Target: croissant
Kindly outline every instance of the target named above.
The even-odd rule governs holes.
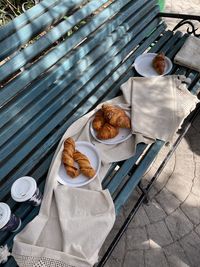
[[[101,129],[97,132],[97,138],[100,139],[104,140],[114,138],[119,132],[119,128],[113,126],[108,123],[105,123]]]
[[[86,177],[91,178],[95,175],[95,171],[92,167],[89,160],[86,155],[85,155],[78,151],[75,151],[73,155],[74,156],[74,160],[78,163],[80,170]]]
[[[112,105],[106,104],[105,103],[102,107],[102,108],[104,115],[105,118],[107,122],[113,126],[121,128],[131,128],[131,123],[130,118],[126,115],[125,111],[118,107]]]
[[[99,131],[105,123],[105,120],[104,115],[102,110],[101,109],[97,111],[95,115],[94,119],[92,123],[93,129],[96,129],[94,130]]]
[[[166,63],[165,62],[165,57],[164,53],[161,53],[157,54],[153,60],[153,67],[156,71],[158,74],[162,75],[164,72]]]
[[[75,151],[75,144],[74,140],[70,137],[66,139],[64,143],[64,148],[62,154],[62,161],[64,164],[65,169],[68,175],[73,178],[77,177],[79,174],[79,170],[74,166],[74,162],[73,155]]]

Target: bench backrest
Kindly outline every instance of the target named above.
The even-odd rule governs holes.
[[[165,29],[165,25],[155,16],[160,12],[155,0],[118,0],[114,1],[96,0],[83,3],[79,0],[68,1],[62,0],[45,0],[40,3],[4,27],[0,28],[0,60],[2,60],[0,70],[0,110],[0,201],[7,202],[13,211],[21,217],[24,225],[37,214],[38,209],[33,209],[28,205],[19,205],[10,198],[10,190],[12,183],[21,176],[28,175],[33,176],[43,188],[47,171],[57,144],[62,135],[73,121],[94,107],[101,101],[115,96],[119,90],[119,86],[133,74],[131,66],[136,56],[145,51],[149,46]],[[13,234],[2,233],[0,237],[0,244],[12,243]]]

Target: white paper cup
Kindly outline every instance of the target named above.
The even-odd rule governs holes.
[[[42,196],[36,182],[33,178],[28,176],[24,176],[16,180],[13,184],[11,188],[11,195],[13,199],[17,202],[27,202],[34,206],[37,206],[41,204]]]
[[[6,203],[0,202],[0,230],[3,231],[9,231],[14,232],[16,231],[20,228],[21,224],[21,219],[16,216],[16,215],[12,213],[10,208]]]

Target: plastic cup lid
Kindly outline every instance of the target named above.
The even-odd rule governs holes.
[[[11,188],[11,195],[14,200],[18,202],[23,202],[29,200],[34,194],[37,188],[37,184],[35,180],[31,177],[27,176],[25,176],[16,180],[13,184]]]
[[[11,212],[10,208],[6,203],[0,202],[0,229],[4,227],[8,222],[10,220]]]

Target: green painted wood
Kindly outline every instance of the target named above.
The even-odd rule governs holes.
[[[56,147],[55,145],[53,150],[52,148],[49,152],[48,150],[48,156],[44,158],[44,160],[39,164],[35,166],[34,170],[29,172],[29,175],[34,178],[37,182],[38,185],[43,184],[44,184],[45,179],[48,171],[49,166],[53,157]],[[3,199],[1,197],[1,201],[5,202],[9,205],[12,210],[12,211],[16,212],[16,209],[19,217],[23,220],[24,220],[24,218],[28,216],[28,215],[33,209],[33,207],[28,204],[24,203],[22,204],[24,205],[19,204],[12,200],[11,196],[9,191],[6,197],[7,198],[9,197],[9,199]],[[2,232],[0,236],[0,244],[3,244],[7,242],[8,238],[10,235],[10,233],[6,232]],[[42,185],[39,187],[43,189],[43,185]]]
[[[69,98],[76,94],[87,81],[107,63],[107,61],[109,62],[113,55],[119,52],[119,48],[122,49],[127,42],[130,46],[128,51],[125,50],[124,54],[122,53],[116,63],[113,60],[111,65],[109,66],[113,68],[117,62],[121,61],[127,53],[129,53],[133,46],[133,43],[129,43],[129,41],[131,37],[128,38],[128,33],[126,36],[122,38],[124,40],[119,41],[116,46],[109,50],[107,54],[102,58],[98,61],[97,66],[91,67],[90,71],[79,79],[74,85],[70,86],[70,92],[66,91],[65,93],[60,96],[62,102],[65,94]],[[7,154],[12,152],[15,148],[16,144],[18,147],[19,143],[18,135],[15,135],[12,139],[12,141],[8,143],[8,146],[6,146],[1,150],[0,159],[3,163],[4,158],[6,158]],[[20,135],[23,142],[24,134],[21,123],[19,124],[20,119],[15,118],[16,120],[17,127],[13,123],[12,125],[13,129],[10,129],[1,134],[1,138],[5,141],[5,140],[10,138],[10,134],[15,134],[15,130],[20,126],[20,131],[19,135]],[[54,107],[48,105],[48,109],[45,109],[45,113],[47,114],[46,118],[50,117],[51,112],[56,110],[55,96],[54,92],[58,92],[58,90],[62,88],[64,89],[68,84],[63,85],[59,83],[56,85],[57,89],[53,91],[54,101]],[[41,117],[37,116],[36,120],[31,121],[32,127],[30,124],[28,128],[30,132],[33,127],[35,128],[38,127],[44,123]],[[110,69],[105,68],[101,75],[103,80],[106,75],[106,73],[110,73]],[[154,22],[147,27],[146,32],[148,32],[150,28],[154,28],[157,23],[156,21],[152,21]],[[102,52],[106,53],[106,48],[108,45],[108,40],[105,42],[106,46],[102,48],[99,56],[101,56]],[[143,33],[140,33],[141,40],[147,34]],[[36,104],[40,107],[42,106],[39,100]],[[133,38],[135,35],[136,31],[131,32]],[[26,111],[26,116],[27,120],[31,120],[30,119]],[[136,37],[133,42],[137,43],[138,39]],[[98,55],[97,51],[94,51],[94,55]],[[61,104],[57,103],[57,108],[59,108]],[[74,76],[71,72],[69,76]],[[94,82],[92,80],[92,86],[94,86]],[[141,27],[139,27],[138,32],[140,31]],[[149,19],[151,21],[151,15]],[[96,79],[97,83],[98,81],[97,77]],[[42,98],[41,101],[45,101]],[[7,163],[9,161],[6,159]],[[81,66],[81,61],[80,64]]]
[[[67,20],[65,20],[58,24],[58,26],[52,28],[48,33],[43,36],[37,41],[31,45],[24,49],[8,62],[1,67],[1,76],[0,80],[2,81],[22,67],[32,59],[51,46],[52,44],[63,36],[67,34],[67,32],[73,28],[73,27],[84,19],[106,2],[108,0],[103,0],[99,1],[93,1],[88,4],[70,16],[69,16]]]
[[[118,214],[121,208],[125,203],[131,195],[133,191],[138,184],[140,182],[141,178],[144,174],[155,158],[159,152],[162,147],[163,147],[164,143],[164,142],[159,140],[154,143],[149,151],[144,157],[138,166],[138,167],[134,173],[130,178],[123,188],[123,189],[117,197],[114,199],[116,212]]]
[[[14,32],[18,30],[31,21],[41,15],[48,10],[49,10],[59,2],[61,0],[45,0],[28,10],[24,13],[17,17],[13,20],[8,23],[7,25],[0,27],[0,41],[1,41],[10,35]]]
[[[18,177],[22,175],[23,173],[27,173],[27,170],[31,168],[37,163],[38,159],[42,157],[42,154],[46,152],[47,148],[50,149],[56,139],[61,137],[65,130],[72,122],[76,117],[81,115],[85,112],[87,112],[90,106],[94,104],[94,102],[89,101],[85,100],[85,104],[82,103],[82,97],[84,96],[79,96],[77,95],[73,102],[68,103],[69,109],[70,109],[75,106],[77,108],[75,109],[74,110],[74,114],[69,113],[67,117],[67,112],[65,106],[60,112],[64,113],[63,114],[62,116],[58,113],[56,117],[54,119],[54,123],[58,121],[59,116],[63,118],[66,117],[67,123],[62,125],[60,129],[59,129],[55,132],[53,137],[49,137],[48,141],[46,141],[46,146],[44,142],[43,145],[39,145],[39,149],[36,150],[31,152],[31,158],[29,161],[27,157],[27,159],[25,163],[21,162],[20,167],[16,168],[15,174],[10,177],[8,183],[3,186],[2,188],[1,195],[3,196],[7,192],[8,192],[10,186],[9,183],[10,183]],[[113,82],[112,80],[112,83],[110,83],[106,82],[105,91]],[[32,143],[35,147],[35,142],[39,138],[36,136],[34,141],[33,139]],[[51,123],[53,122],[49,121],[49,126],[53,128],[56,127]],[[45,126],[47,127],[42,129],[44,133],[48,132],[50,132],[46,130],[48,126],[48,125]],[[146,41],[146,46],[143,46],[144,51],[148,46],[148,44]],[[92,101],[95,101],[95,97],[94,95],[94,100]],[[81,103],[78,106],[79,101]],[[81,104],[81,109],[79,109],[79,108]],[[119,75],[120,77],[120,73],[119,71]]]
[[[111,167],[110,167],[105,176],[103,179],[102,184],[102,188],[105,189],[112,178],[114,171],[115,173],[115,168],[117,167],[119,163],[117,162],[113,163],[112,163]]]
[[[48,113],[54,111],[56,104],[59,108],[60,107],[59,103],[54,104],[54,109],[51,105],[47,111],[46,116],[48,121],[44,127],[38,132],[34,133],[34,136],[30,139],[29,139],[27,144],[21,148],[15,153],[15,157],[11,157],[10,159],[6,159],[6,161],[3,167],[4,171],[4,176],[6,180],[6,174],[9,176],[10,165],[13,169],[15,165],[17,170],[17,171],[13,177],[9,178],[8,182],[3,185],[0,190],[0,194],[3,196],[9,191],[10,185],[14,178],[15,180],[18,175],[18,177],[22,174],[28,172],[23,169],[21,170],[16,166],[20,164],[23,165],[22,159],[26,156],[26,160],[30,152],[31,156],[31,164],[36,164],[37,159],[38,161],[38,155],[34,160],[33,153],[34,155],[34,150],[36,150],[37,146],[39,147],[37,151],[37,154],[40,150],[40,153],[44,151],[46,149],[41,147],[40,143],[48,133],[53,129],[54,129],[60,120],[59,118],[65,118],[63,117],[69,118],[72,113],[74,113],[69,110],[73,110],[75,106],[78,110],[77,102],[82,104],[82,99],[86,98],[87,94],[83,92],[83,95],[79,94],[72,100],[68,103],[67,108],[63,105],[61,112],[52,116],[52,120]],[[94,87],[96,83],[92,82],[91,83],[92,87]],[[41,121],[41,117],[37,117],[38,121]],[[86,88],[89,88],[88,84]],[[103,70],[106,71],[106,69]]]
[[[52,6],[50,12],[46,12],[40,16],[32,20],[31,22],[20,29],[15,33],[12,34],[12,35],[0,42],[0,60],[1,60],[5,57],[9,56],[23,45],[25,44],[38,34],[44,31],[45,30],[55,22],[60,19],[64,17],[67,12],[68,11],[77,4],[82,2],[82,0],[73,0],[73,2],[63,1],[65,0],[60,0],[60,1],[57,6]]]
[[[167,52],[168,57],[169,57],[173,59],[175,55],[182,46],[186,40],[187,38],[186,34],[185,37],[184,35],[181,39],[179,36],[179,40],[178,37],[175,42],[173,44],[173,49],[168,49]],[[182,36],[183,35],[178,35],[180,36]],[[178,34],[178,32],[176,33]],[[169,45],[171,45],[170,43]]]
[[[171,40],[171,42],[169,42],[165,43],[162,47],[162,51],[165,53],[169,52],[169,50],[173,50],[169,48],[172,47],[173,47],[176,42],[182,37],[182,33],[180,32],[176,32]]]
[[[107,186],[112,196],[118,188],[123,182],[124,179],[131,171],[139,157],[141,156],[143,152],[146,147],[146,145],[144,144],[139,144],[136,150],[136,152],[134,156],[129,159],[125,161],[119,170],[113,177],[111,181]]]
[[[34,174],[31,173],[31,176],[35,177]],[[159,32],[156,34],[159,35],[161,33]],[[150,40],[149,39],[149,41],[150,41]],[[144,47],[144,49],[145,49],[145,48]]]
[[[17,266],[16,262],[13,257],[9,257],[8,261],[2,266],[5,267],[17,267],[18,265]]]
[[[62,64],[60,63],[56,70],[54,68],[51,73],[47,75],[40,81],[35,85],[34,84],[33,88],[28,90],[28,94],[24,95],[20,95],[15,101],[14,105],[16,106],[13,109],[13,105],[9,106],[2,111],[1,116],[0,127],[4,127],[2,126],[9,121],[9,118],[11,118],[15,115],[16,116],[18,112],[18,109],[22,110],[25,106],[29,106],[32,101],[40,94],[40,98],[42,95],[42,91],[46,91],[46,87],[50,85],[57,79],[62,75],[63,71],[67,71],[68,68],[76,63],[78,59],[81,59],[88,51],[89,53],[88,48],[93,49],[95,44],[96,45],[97,45],[102,41],[102,37],[104,37],[106,33],[107,35],[112,32],[107,32],[100,30],[100,32],[95,33],[95,36],[92,36],[88,43],[82,45],[80,49],[74,54],[65,60]],[[125,15],[127,13],[123,13],[123,20],[120,20],[120,22],[124,20],[126,18]],[[85,59],[84,62],[85,62],[89,65],[87,61],[89,60]],[[108,24],[106,28],[109,28],[110,24]],[[92,55],[90,56],[92,60],[94,59]],[[134,10],[133,6],[131,10]],[[113,40],[109,40],[114,42],[114,38]],[[76,74],[74,74],[70,76],[74,76]],[[119,19],[116,20],[119,22]],[[31,114],[33,114],[32,112],[31,110]],[[28,113],[27,116],[29,117]],[[111,41],[110,44],[112,44]]]
[[[111,5],[96,16],[86,25],[74,34],[64,42],[58,45],[50,52],[41,59],[37,61],[37,63],[32,66],[27,70],[21,73],[20,77],[16,77],[15,80],[8,85],[1,89],[0,94],[0,106],[9,101],[14,95],[19,93],[25,86],[31,82],[36,78],[42,73],[50,68],[84,39],[95,30],[104,23],[105,23],[108,17],[112,16],[118,12],[126,3],[131,0],[118,0]],[[61,73],[64,74],[66,69]]]
[[[100,86],[100,89],[96,91],[95,97],[96,95],[96,103],[91,109],[95,108],[96,105],[103,101],[105,101],[114,97],[119,90],[119,86],[118,85],[112,86],[116,81],[122,77],[120,84],[121,84],[126,81],[129,77],[134,76],[136,76],[136,72],[133,69],[132,65],[136,57],[142,53],[148,48],[150,43],[157,39],[158,36],[164,31],[165,27],[166,26],[161,24],[149,37],[139,46],[139,48],[134,51],[134,52],[118,69],[113,72],[107,80],[105,84]],[[156,45],[157,46],[158,42]]]
[[[161,49],[165,43],[167,43],[170,38],[173,38],[173,32],[169,30],[167,31],[162,35],[164,36],[161,36],[159,41],[155,44],[152,46],[151,51],[153,53],[155,53],[157,51],[161,50]]]

